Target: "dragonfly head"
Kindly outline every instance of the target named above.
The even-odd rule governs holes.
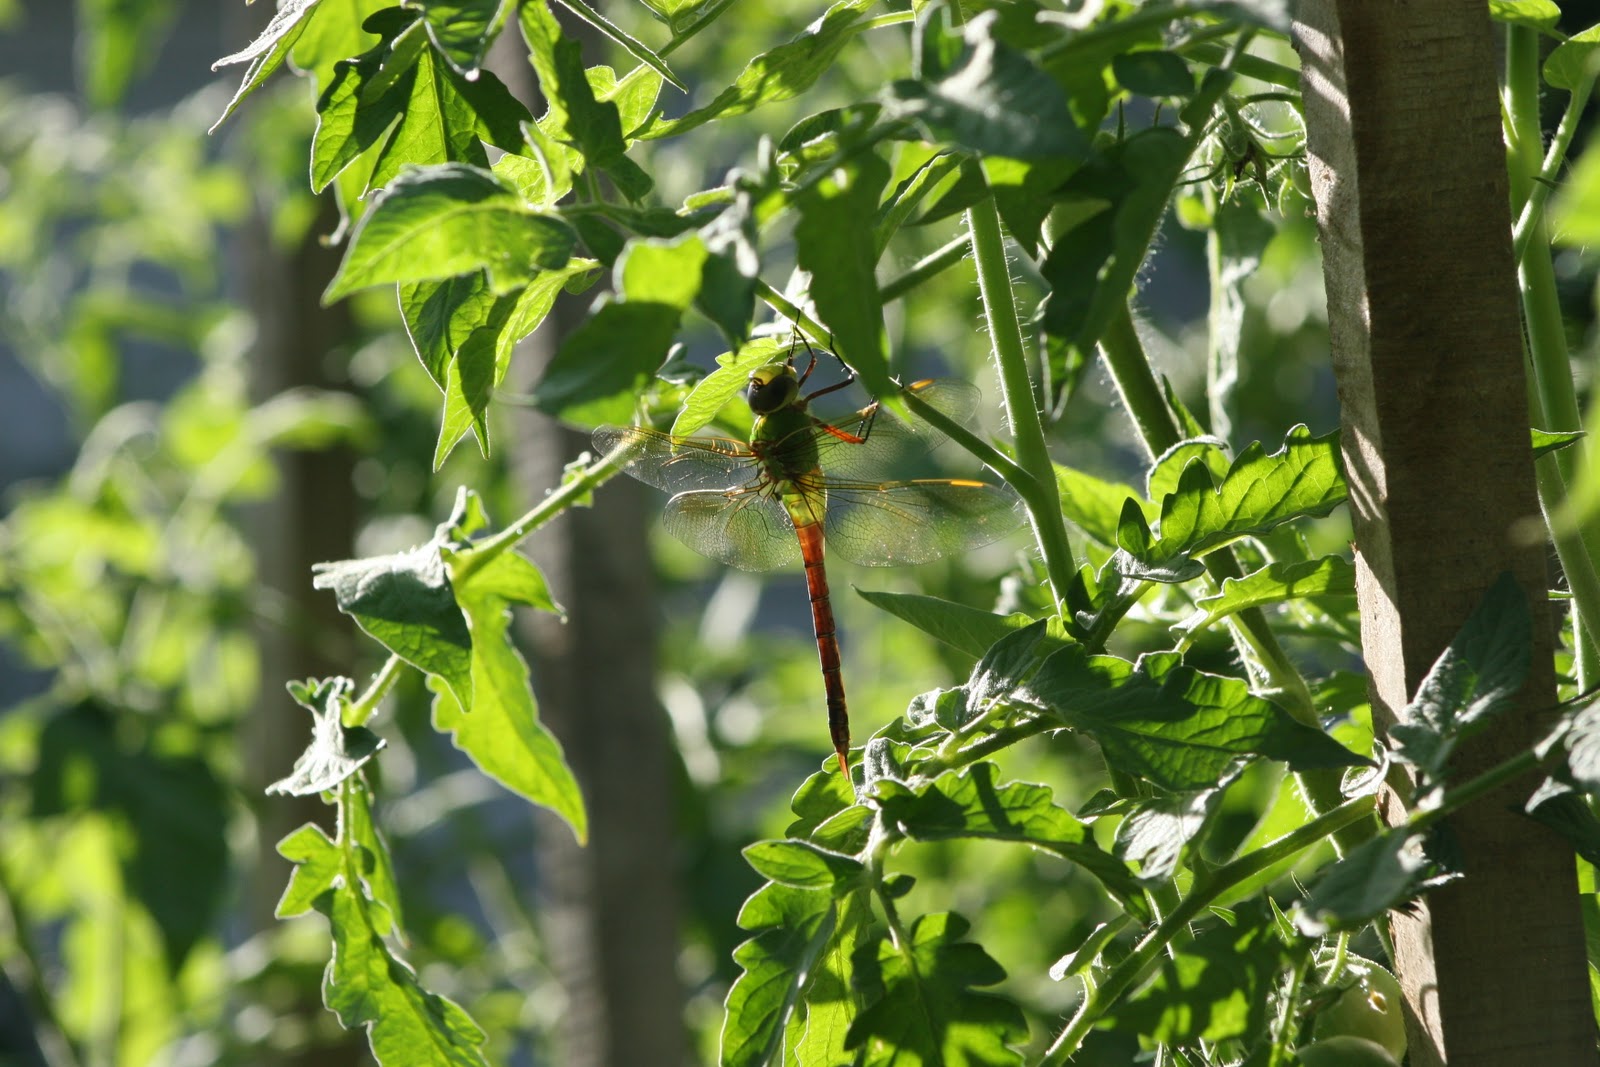
[[[799,382],[794,369],[786,364],[770,364],[751,372],[746,391],[746,399],[753,413],[758,416],[770,415],[794,404],[799,396]]]

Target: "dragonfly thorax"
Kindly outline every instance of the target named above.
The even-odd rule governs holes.
[[[746,400],[753,413],[759,416],[769,415],[795,404],[799,396],[799,381],[792,367],[785,365],[769,365],[752,372],[746,390]]]

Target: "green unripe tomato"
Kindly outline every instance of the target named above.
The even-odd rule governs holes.
[[[1348,972],[1356,980],[1336,1001],[1317,1015],[1313,1028],[1313,1037],[1318,1041],[1343,1036],[1362,1038],[1378,1043],[1396,1063],[1403,1059],[1407,1046],[1400,987],[1393,975],[1383,967],[1371,961],[1352,956],[1349,960]]]
[[[1347,1035],[1341,1035],[1314,1042],[1297,1050],[1296,1055],[1302,1067],[1399,1067],[1399,1060],[1391,1056],[1384,1046],[1369,1039]]]

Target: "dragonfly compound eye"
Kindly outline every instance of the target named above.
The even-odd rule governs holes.
[[[753,413],[757,415],[769,415],[791,405],[798,395],[799,384],[791,368],[785,367],[766,367],[752,373],[746,391],[746,399]]]

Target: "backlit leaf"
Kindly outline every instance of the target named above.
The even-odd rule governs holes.
[[[290,695],[313,715],[313,737],[309,746],[296,761],[291,775],[268,786],[266,792],[294,795],[312,795],[332,788],[354,773],[386,743],[365,726],[345,727],[340,719],[354,684],[349,678],[341,678],[287,683]]]

